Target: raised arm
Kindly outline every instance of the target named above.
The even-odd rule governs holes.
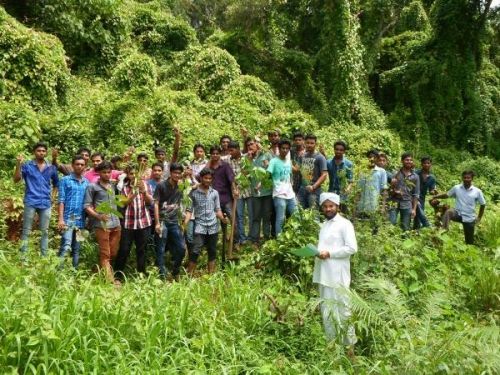
[[[174,135],[175,139],[174,140],[173,151],[171,160],[173,163],[178,161],[179,156],[179,152],[181,140],[181,136],[179,128],[176,125],[173,130],[174,130]]]
[[[16,166],[13,177],[13,181],[16,183],[20,181],[22,178],[21,167],[22,169],[22,163],[24,159],[23,155],[18,155],[16,159]]]

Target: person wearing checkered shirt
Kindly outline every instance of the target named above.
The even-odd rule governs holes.
[[[77,232],[85,227],[85,218],[84,201],[86,189],[89,182],[83,175],[86,165],[85,158],[81,155],[75,155],[72,160],[72,172],[60,180],[58,188],[59,192],[58,201],[58,229],[61,233],[61,242],[58,255],[61,259],[61,267],[62,267],[64,259],[66,253],[71,250],[73,268],[77,268],[79,261],[80,243],[77,239]]]
[[[205,168],[199,174],[200,180],[200,184],[197,189],[191,191],[190,196],[192,202],[191,206],[187,208],[187,212],[184,221],[184,228],[188,224],[192,214],[195,214],[194,244],[189,253],[189,262],[187,271],[189,275],[193,275],[197,265],[197,261],[203,247],[206,246],[208,254],[208,272],[212,274],[215,270],[216,258],[216,251],[219,229],[218,218],[225,224],[229,222],[223,215],[219,199],[219,194],[212,186],[213,172],[210,168]]]
[[[123,272],[131,249],[132,243],[135,243],[137,266],[137,271],[141,273],[146,273],[145,251],[148,237],[152,223],[150,212],[150,206],[153,201],[150,185],[146,183],[138,174],[138,167],[134,165],[128,165],[125,170],[126,176],[121,194],[126,198],[125,209],[123,217],[122,231],[119,249],[115,264],[115,272],[117,272],[119,277],[123,276]]]

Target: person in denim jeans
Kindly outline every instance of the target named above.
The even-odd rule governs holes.
[[[249,240],[249,233],[245,235],[245,206],[247,207],[248,217],[248,222],[252,223],[252,210],[250,196],[251,192],[250,189],[242,189],[238,184],[235,189],[236,211],[237,237],[238,239],[237,244],[243,244]],[[228,161],[233,171],[235,178],[242,173],[242,168],[245,162],[251,163],[247,156],[242,154],[241,152],[239,143],[235,141],[230,141],[228,148],[231,156]],[[244,169],[243,173],[245,173]]]
[[[295,194],[293,190],[291,179],[292,175],[292,165],[290,160],[286,159],[291,147],[289,140],[279,140],[279,156],[271,160],[267,169],[267,171],[271,174],[273,182],[273,200],[276,213],[276,223],[275,225],[277,237],[282,231],[286,213],[291,216],[296,209]]]
[[[155,220],[155,231],[158,236],[156,252],[157,256],[157,264],[160,276],[163,280],[166,277],[165,256],[167,241],[171,244],[172,262],[173,260],[172,275],[175,280],[178,279],[185,251],[185,245],[182,231],[179,222],[180,208],[182,197],[182,193],[179,189],[178,184],[182,177],[184,169],[182,165],[177,163],[170,164],[170,177],[159,184],[154,194],[154,201],[155,208],[154,212]]]
[[[420,194],[420,181],[413,169],[413,158],[411,153],[403,153],[401,157],[402,168],[394,175],[392,185],[393,183],[394,189],[392,194],[397,204],[397,212],[400,216],[400,226],[403,231],[409,231],[411,219],[416,216],[417,205]]]
[[[51,212],[51,190],[58,185],[59,181],[56,167],[52,165],[45,160],[47,153],[47,145],[43,143],[38,143],[33,146],[34,159],[23,164],[23,155],[18,155],[17,160],[16,167],[13,178],[14,182],[18,183],[22,178],[25,182],[24,208],[23,219],[23,228],[21,238],[22,243],[20,250],[24,257],[28,249],[28,239],[31,231],[35,213],[39,215],[39,225],[41,232],[41,253],[43,257],[47,254],[48,244],[48,230]]]
[[[302,180],[298,195],[299,201],[303,208],[310,208],[317,207],[319,203],[319,197],[322,192],[321,186],[327,177],[328,174],[326,158],[320,153],[316,151],[317,136],[309,134],[305,138],[305,146],[306,152],[299,160],[300,172],[302,176]]]
[[[80,243],[77,238],[77,232],[85,227],[85,217],[84,204],[85,192],[89,182],[83,175],[86,165],[85,158],[81,155],[76,155],[72,160],[72,173],[62,178],[59,184],[58,209],[58,230],[61,231],[61,242],[58,255],[61,259],[61,267],[63,266],[64,258],[67,252],[71,250],[73,267],[76,269],[78,265],[79,259]]]
[[[427,193],[433,195],[437,194],[436,187],[436,180],[435,175],[431,174],[430,170],[432,166],[432,160],[430,156],[425,156],[421,158],[421,169],[415,172],[419,178],[420,184],[420,195],[413,227],[414,229],[418,229],[421,227],[429,227],[430,223],[425,214],[425,201]]]

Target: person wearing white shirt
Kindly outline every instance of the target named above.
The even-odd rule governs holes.
[[[345,326],[351,315],[347,290],[350,285],[351,278],[350,273],[350,256],[357,252],[357,241],[352,223],[339,214],[340,196],[334,193],[321,193],[320,198],[320,207],[327,220],[321,227],[318,245],[319,254],[315,260],[315,265],[313,275],[313,282],[318,284],[321,303],[321,312],[326,336],[328,340],[334,340],[339,333],[342,337],[343,344],[350,346],[348,354],[353,355],[353,347],[357,340],[352,325]],[[339,326],[343,332],[336,332]]]
[[[446,193],[434,196],[433,199],[441,199],[451,197],[455,198],[456,201],[455,208],[450,208],[444,213],[442,221],[444,230],[448,230],[450,221],[454,221],[462,223],[464,231],[465,243],[468,244],[474,244],[474,239],[475,225],[479,223],[484,213],[486,202],[482,191],[478,188],[472,185],[474,175],[474,171],[464,171],[462,174],[462,179],[463,183],[456,185]],[[476,204],[481,205],[477,219],[475,210]]]

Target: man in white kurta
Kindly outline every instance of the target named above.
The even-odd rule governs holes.
[[[321,301],[321,312],[326,336],[330,341],[335,339],[339,330],[345,332],[342,336],[343,344],[352,346],[357,342],[353,326],[344,327],[351,315],[348,296],[346,292],[350,285],[351,278],[350,273],[350,256],[357,251],[357,243],[352,223],[337,213],[341,198],[335,193],[323,193],[319,196],[321,209],[328,220],[322,224],[319,236],[318,249],[320,253],[316,259],[313,276],[313,282],[318,284]]]

